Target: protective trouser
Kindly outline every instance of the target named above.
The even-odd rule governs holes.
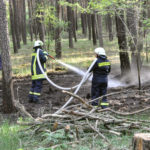
[[[107,94],[107,82],[104,82],[92,81],[92,86],[91,93],[92,99],[95,99],[99,97]],[[101,107],[103,108],[107,108],[109,104],[107,101],[107,99],[105,95],[102,99],[101,103],[100,104]],[[99,104],[99,99],[92,102],[93,107],[94,106],[98,106]]]
[[[39,80],[32,80],[32,84],[29,94],[29,99],[31,102],[35,102],[39,101],[39,98],[41,94],[42,85],[43,79]]]

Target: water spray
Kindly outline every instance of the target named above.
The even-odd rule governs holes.
[[[37,52],[37,61],[40,69],[43,74],[49,83],[53,85],[55,87],[62,90],[70,90],[74,88],[76,88],[75,92],[74,93],[74,94],[78,94],[77,93],[82,85],[89,76],[89,73],[91,69],[95,63],[97,59],[95,58],[91,65],[88,69],[84,75],[82,79],[78,85],[71,88],[65,88],[57,85],[49,79],[47,75],[44,71],[41,65],[39,58],[39,50],[41,49],[38,49]],[[72,96],[57,112],[54,113],[56,114],[60,113],[72,100],[73,98]],[[63,65],[65,64],[61,62],[56,60],[57,59],[55,59],[57,62]],[[50,55],[49,56],[50,58]]]
[[[62,90],[68,90],[77,89],[74,92],[74,94],[78,94],[77,93],[84,82],[89,78],[89,80],[92,80],[91,73],[89,73],[91,69],[97,60],[96,57],[94,60],[86,72],[85,72],[80,69],[70,65],[64,63],[60,61],[55,59],[55,58],[50,55],[48,55],[49,57],[53,59],[60,64],[66,67],[80,75],[83,76],[83,77],[79,84],[75,86],[70,88],[62,87],[58,85],[57,85],[52,81],[49,79],[47,75],[44,71],[41,65],[39,58],[39,48],[37,51],[37,61],[41,71],[44,75],[48,82],[55,87]],[[107,86],[112,87],[121,86],[121,83],[119,81],[110,79],[109,81],[109,85]],[[72,101],[73,97],[69,97],[71,98],[57,111],[54,113],[57,114],[59,113]]]
[[[71,90],[76,88],[81,84],[82,85],[84,83],[87,78],[88,78],[89,74],[88,75],[89,72],[84,73],[84,75],[81,81],[82,81],[82,84],[81,83],[81,82],[77,85],[73,87],[68,87],[70,88],[66,87],[62,87],[58,85],[56,85],[53,81],[49,79],[47,75],[44,71],[41,65],[39,58],[39,50],[41,49],[38,49],[37,52],[37,61],[40,69],[42,73],[50,84],[59,89],[64,90]],[[75,71],[75,68],[70,66],[69,68],[69,65],[66,64],[61,62],[62,61],[57,60],[53,57],[49,55],[48,56],[53,59],[60,64],[72,70],[73,71]]]
[[[49,79],[47,75],[44,71],[41,65],[39,58],[39,50],[41,49],[38,49],[37,52],[37,61],[40,69],[42,73],[50,84],[59,89],[64,90],[69,90],[74,89],[78,87],[78,85],[75,85],[77,86],[66,88],[68,87],[62,87],[58,85],[56,85],[53,81]],[[48,56],[54,59],[55,61],[56,59],[49,55]]]
[[[77,93],[84,82],[87,78],[87,76],[93,66],[97,60],[96,58],[95,58],[91,65],[86,72],[81,81],[74,93],[74,94],[78,94]],[[57,111],[54,113],[56,114],[60,113],[68,104],[72,101],[73,97],[70,97],[70,99]]]

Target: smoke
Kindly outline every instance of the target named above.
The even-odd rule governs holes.
[[[121,81],[128,84],[129,85],[138,85],[139,82],[138,77],[138,73],[135,69],[134,72],[132,69],[132,72],[121,79]],[[148,67],[144,66],[141,68],[140,74],[141,84],[145,84],[149,82],[150,82],[150,71]]]
[[[108,88],[117,87],[127,86],[126,85],[126,84],[114,78],[113,78],[110,76],[108,80]],[[82,70],[76,67],[69,64],[67,64],[63,62],[59,61],[60,64],[66,67],[79,75],[84,76],[85,75],[85,71]],[[87,80],[91,81],[92,80],[92,76],[89,76],[91,77]]]

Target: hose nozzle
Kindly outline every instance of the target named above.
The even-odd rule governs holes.
[[[49,57],[55,60],[56,59],[52,56],[48,54]]]

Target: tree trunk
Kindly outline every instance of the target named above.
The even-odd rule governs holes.
[[[147,16],[149,20],[150,18],[150,1],[147,1]]]
[[[29,20],[29,24],[28,22],[29,26],[29,30],[30,36],[31,41],[33,41],[33,28],[32,23],[33,25],[32,13],[33,15],[32,10],[32,0],[28,0],[28,6]]]
[[[18,52],[17,42],[14,30],[15,26],[14,19],[14,15],[13,11],[12,0],[9,0],[9,7],[10,21],[10,26],[12,37],[13,45],[14,53]]]
[[[85,13],[81,13],[81,21],[82,29],[82,33],[86,38],[87,32],[87,14]]]
[[[91,15],[92,29],[92,35],[93,41],[93,45],[96,45],[97,43],[97,42],[96,38],[97,40],[96,35],[96,27],[95,14],[93,14]]]
[[[39,36],[40,40],[44,42],[45,40],[45,36],[44,25],[42,21],[43,21],[43,15],[44,15],[42,11],[39,11],[41,10],[38,8],[43,6],[42,1],[43,0],[36,0],[36,6],[37,14],[36,19],[37,27],[37,31],[39,34]]]
[[[18,22],[19,22],[18,16],[18,12],[16,0],[12,0],[13,4],[14,20],[15,26],[14,27],[15,37],[16,35],[17,45],[18,49],[21,47],[20,44],[20,37],[19,30],[19,26]],[[17,53],[18,53],[18,51],[18,50],[14,52]]]
[[[141,63],[141,59],[140,52],[138,50],[138,23],[140,21],[136,21],[138,20],[137,17],[137,13],[135,8],[133,4],[133,7],[127,8],[127,25],[130,32],[130,39],[129,43],[130,45],[130,49],[132,52],[132,67],[133,73],[137,74],[138,76],[139,85],[139,89],[141,89],[141,82],[140,75]]]
[[[77,42],[76,29],[76,23],[75,12],[76,11],[72,10],[72,19],[73,27],[73,31],[74,41]],[[74,0],[71,1],[74,3]]]
[[[22,12],[21,16],[22,28],[22,35],[23,43],[26,44],[27,44],[27,40],[26,27],[26,4],[25,0],[22,0]]]
[[[109,35],[109,41],[113,41],[113,29],[112,31],[113,27],[112,22],[112,18],[109,12],[106,17],[107,24]]]
[[[61,37],[60,36],[61,30],[59,26],[57,28],[56,26],[55,33],[55,46],[56,58],[61,58]],[[58,1],[60,0],[56,1],[56,16],[59,20],[61,15],[60,9],[60,6],[58,2],[60,2]]]
[[[12,78],[12,70],[10,58],[9,38],[8,35],[8,25],[6,15],[6,7],[5,0],[0,0],[0,38],[0,49],[2,50],[1,54],[2,62],[2,87],[3,97],[2,95],[3,101],[3,109],[4,113],[10,113],[14,111],[13,100],[14,97],[13,96]]]
[[[135,15],[135,10],[132,8],[128,8],[127,11],[127,24],[130,34],[129,41],[130,49],[132,52],[132,65],[133,67],[131,68],[136,68],[136,63],[137,53],[136,49],[137,51],[137,25]]]
[[[89,35],[88,33],[88,39],[91,40],[91,34],[92,36],[91,29],[91,14],[87,14],[88,26],[88,31]]]
[[[73,48],[74,47],[73,44],[73,38],[72,40],[73,36],[73,25],[72,14],[72,10],[70,6],[67,6],[67,13],[68,21],[68,25],[69,39],[69,48]],[[71,3],[71,0],[68,0],[69,3]]]
[[[104,46],[103,42],[103,38],[102,27],[102,17],[99,15],[97,15],[97,24],[98,32],[99,46],[102,47]]]
[[[126,33],[124,22],[124,11],[120,11],[118,16],[116,13],[116,26],[118,41],[119,48],[120,52],[119,53],[120,57],[120,61],[121,75],[123,76],[127,76],[125,75],[129,74],[130,70],[130,63],[128,54],[127,49]]]
[[[150,150],[150,140],[149,136],[150,138],[150,133],[139,133],[135,134],[132,141],[133,149],[134,150]]]

